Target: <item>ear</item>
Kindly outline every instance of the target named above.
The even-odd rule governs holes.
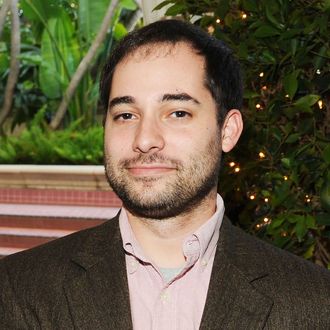
[[[231,109],[228,113],[225,118],[222,128],[222,150],[225,152],[229,152],[236,144],[242,132],[243,128],[243,123],[242,116],[240,111],[236,109]]]

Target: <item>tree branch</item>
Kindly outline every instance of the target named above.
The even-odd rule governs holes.
[[[119,2],[119,0],[113,0],[110,4],[106,13],[104,17],[99,31],[88,51],[85,56],[81,61],[68,86],[66,90],[63,98],[55,115],[50,124],[51,129],[57,129],[61,122],[67,110],[69,104],[82,78],[89,66],[98,49],[105,38],[115,9]]]
[[[9,9],[10,4],[10,0],[4,0],[0,12],[0,39],[2,35],[2,34],[6,19],[7,13]]]
[[[12,25],[11,34],[11,41],[10,64],[10,69],[4,95],[4,101],[3,106],[0,113],[0,128],[11,111],[15,86],[17,82],[19,71],[19,62],[18,58],[20,51],[20,27],[18,11],[17,4],[17,0],[11,0],[11,21]]]

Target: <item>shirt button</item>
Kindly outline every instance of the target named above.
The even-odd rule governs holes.
[[[204,258],[202,261],[202,266],[207,266],[207,262]]]
[[[160,297],[160,298],[163,303],[165,303],[169,301],[169,296],[168,289],[167,291],[166,289],[162,291]]]
[[[137,269],[138,265],[137,261],[135,259],[131,258],[129,262],[129,272],[130,274],[134,273]]]

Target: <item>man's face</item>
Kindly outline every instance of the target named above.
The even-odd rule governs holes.
[[[220,165],[221,145],[221,134],[217,123],[216,108],[213,98],[204,85],[205,77],[203,58],[195,53],[189,46],[183,43],[174,45],[158,45],[140,49],[117,65],[113,77],[105,128],[105,157],[106,173],[111,186],[122,200],[124,205],[132,214],[148,218],[161,219],[172,217],[190,211],[211,193],[216,191],[217,178]]]

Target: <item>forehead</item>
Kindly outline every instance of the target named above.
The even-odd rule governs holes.
[[[180,42],[175,44],[167,43],[161,43],[146,45],[140,47],[125,57],[117,66],[113,75],[111,90],[111,94],[116,91],[117,87],[127,87],[133,84],[143,86],[148,81],[157,86],[161,85],[164,87],[169,84],[173,87],[177,85],[179,90],[184,84],[188,89],[191,84],[199,84],[202,88],[205,84],[205,63],[204,58],[200,55],[188,44],[184,42]]]

